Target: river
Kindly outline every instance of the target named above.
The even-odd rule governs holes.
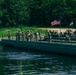
[[[59,55],[51,54],[42,53],[29,51],[19,50],[21,49],[10,48],[2,47],[4,48],[0,48],[0,75],[76,75],[76,58],[72,57],[63,56]]]

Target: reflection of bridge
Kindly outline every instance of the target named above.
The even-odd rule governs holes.
[[[65,42],[63,39],[62,41],[58,40],[56,41],[54,40],[50,43],[49,43],[45,41],[36,41],[38,42],[32,41],[33,42],[29,41],[23,41],[9,40],[3,40],[0,42],[4,45],[9,46],[20,48],[22,48],[24,50],[30,50],[35,51],[39,51],[51,53],[54,53],[66,55],[76,56],[76,41],[70,42]]]

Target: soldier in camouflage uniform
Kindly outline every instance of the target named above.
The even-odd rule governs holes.
[[[8,31],[8,38],[10,41],[11,37],[11,33],[12,32]]]
[[[38,31],[35,31],[34,36],[35,36],[35,40],[38,41],[38,35],[39,35]]]
[[[21,40],[24,41],[25,39],[25,35],[23,31],[21,34]]]
[[[15,37],[16,35],[16,40],[19,40],[20,42],[20,38],[21,34],[19,29],[18,32],[17,30]]]
[[[49,44],[52,40],[52,36],[49,30],[47,36],[48,34],[48,42]]]

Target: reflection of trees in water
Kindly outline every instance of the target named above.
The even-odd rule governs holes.
[[[70,62],[69,58],[66,59],[57,59],[59,60],[55,59],[49,60],[50,59],[45,59],[35,60],[37,59],[29,60],[24,60],[22,63],[23,66],[21,70],[22,71],[28,73],[26,72],[31,72],[34,71],[32,72],[45,73],[51,73],[64,72],[70,73],[72,71],[76,70],[76,65],[75,67],[76,63],[75,65],[76,61],[74,62],[71,62],[72,60]],[[44,56],[44,58],[45,58],[45,57]],[[74,58],[73,60],[74,61]]]
[[[7,67],[5,67],[6,70],[4,71],[8,73],[7,74],[9,73],[11,74],[15,73],[14,74],[18,72],[20,75],[24,74],[25,73],[33,72],[46,73],[55,73],[60,71],[64,72],[68,72],[68,73],[72,71],[73,70],[75,70],[75,65],[71,64],[63,63],[65,62],[60,62],[56,60],[49,61],[44,59],[45,60],[25,60],[21,61],[23,60],[19,60],[13,61],[15,60],[11,61],[7,60],[10,61],[6,63],[8,64]]]
[[[17,56],[23,52],[15,52],[15,55],[12,51],[14,49],[9,49],[7,50],[11,50],[8,55],[8,52],[4,52],[5,58],[1,59],[0,57],[1,64],[0,65],[2,70],[3,68],[3,71],[2,71],[5,75],[12,74],[17,74],[22,75],[26,73],[28,75],[30,72],[30,75],[33,73],[33,74],[37,73],[35,74],[42,73],[57,73],[64,72],[69,73],[76,70],[76,63],[75,58],[62,56],[54,55],[44,55],[40,54],[39,53],[40,57],[35,57],[31,58],[33,55],[34,57],[34,55],[38,56],[39,55],[35,53],[32,55],[31,56],[30,58],[30,55],[29,53],[31,52],[28,53],[27,52],[29,59],[27,58],[28,59],[24,58],[25,59],[22,58],[18,59],[17,58],[17,57],[20,58]],[[15,58],[16,56],[16,59],[14,59],[12,59],[12,58],[13,55],[14,57]],[[27,56],[26,53],[24,57],[28,57]],[[9,55],[10,57],[11,55],[11,57],[10,59]]]
[[[75,66],[72,62],[71,64],[67,62],[60,62],[57,60],[53,60],[49,61],[45,59],[43,60],[37,60],[39,61],[35,60],[37,61],[34,60],[30,61],[29,65],[30,63],[32,66],[28,66],[27,69],[27,71],[29,67],[31,67],[32,70],[36,70],[42,72],[51,72],[52,73],[53,72],[54,73],[58,71],[70,72],[70,70],[74,70],[75,69],[74,66]]]
[[[19,71],[19,75],[23,75],[23,67],[22,60],[20,60],[19,65],[20,70]]]

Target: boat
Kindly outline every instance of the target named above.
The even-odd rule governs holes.
[[[38,51],[52,53],[54,53],[62,55],[66,55],[69,56],[67,55],[72,56],[76,56],[76,43],[72,44],[74,43],[68,43],[56,42],[52,42],[50,43],[42,41],[37,41],[39,42],[33,41],[17,41],[19,40],[15,41],[17,40],[12,40],[2,39],[1,42],[4,46],[7,46],[12,47],[10,46],[14,47],[21,48],[24,50]]]

